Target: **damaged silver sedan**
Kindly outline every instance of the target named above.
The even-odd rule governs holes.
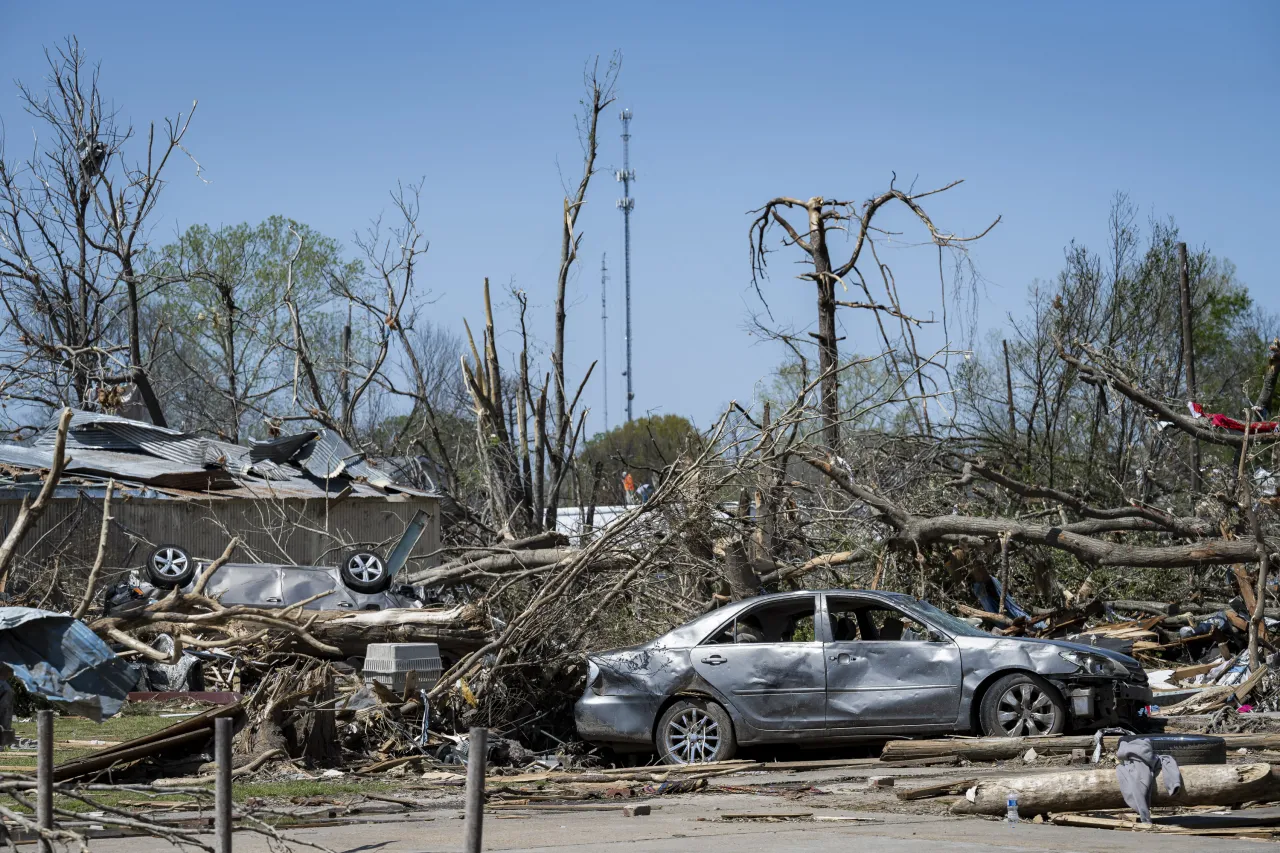
[[[586,689],[574,708],[578,732],[584,739],[623,751],[655,750],[669,764],[730,759],[739,744],[853,741],[891,736],[978,732],[990,736],[1042,735],[1122,723],[1137,728],[1152,695],[1139,662],[1112,651],[1058,641],[996,637],[915,598],[891,592],[834,591],[769,594],[717,609],[640,646],[589,655]]]

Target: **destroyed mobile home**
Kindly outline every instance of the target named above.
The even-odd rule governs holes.
[[[156,584],[185,583],[194,573],[196,559],[217,557],[233,537],[240,538],[240,554],[286,565],[336,565],[367,550],[382,559],[420,509],[427,515],[423,538],[412,556],[419,561],[439,548],[439,495],[397,481],[329,430],[308,431],[243,446],[105,414],[75,412],[66,431],[63,468],[45,510],[30,533],[33,543],[12,571],[22,574],[39,572],[55,560],[91,565],[98,547],[96,505],[112,481],[121,496],[105,543],[105,565],[145,567],[144,579]],[[52,466],[58,431],[56,421],[23,443],[0,443],[0,522],[9,530],[25,502],[37,497]]]
[[[732,759],[739,744],[782,742],[837,743],[843,740],[979,731],[990,736],[1050,735],[1107,724],[1143,729],[1150,720],[1141,716],[1153,698],[1145,674],[1137,660],[1108,650],[1057,641],[995,637],[916,599],[901,594],[831,590],[821,593],[786,593],[755,598],[716,610],[641,646],[590,656],[586,692],[576,705],[577,732],[586,739],[618,748],[654,749],[666,763],[710,762]]]

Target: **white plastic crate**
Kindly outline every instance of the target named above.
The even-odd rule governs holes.
[[[405,688],[407,673],[416,672],[418,688],[429,689],[438,682],[442,669],[438,645],[433,643],[380,643],[367,645],[363,674],[366,685],[375,679],[380,683],[398,693],[402,693]]]

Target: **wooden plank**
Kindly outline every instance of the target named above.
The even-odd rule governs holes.
[[[722,820],[785,820],[809,818],[813,816],[813,811],[806,812],[757,812],[735,813],[725,813],[720,816]]]
[[[1221,664],[1221,660],[1211,663],[1203,664],[1175,669],[1170,676],[1170,682],[1179,683],[1194,678],[1199,675],[1208,673]]]
[[[1248,570],[1244,564],[1236,564],[1233,568],[1233,575],[1237,584],[1244,603],[1246,613],[1252,614],[1256,605],[1256,598],[1253,584]]]
[[[1173,827],[1156,824],[1144,824],[1131,820],[1076,814],[1052,814],[1049,819],[1054,825],[1157,833],[1158,834],[1248,838],[1270,839],[1274,833],[1270,829],[1241,827],[1237,828],[1191,828]]]
[[[1092,735],[1057,735],[1049,736],[1010,738],[950,738],[889,741],[884,747],[881,757],[882,762],[957,755],[972,760],[1000,760],[1017,757],[1033,746],[1040,755],[1068,753],[1075,748],[1093,749],[1094,739]],[[1215,735],[1223,739],[1229,749],[1247,748],[1254,749],[1280,748],[1280,734],[1256,733]],[[1118,744],[1118,737],[1105,737],[1104,744],[1107,749],[1114,750]]]
[[[1260,680],[1268,671],[1266,666],[1262,665],[1250,675],[1248,679],[1235,688],[1235,696],[1238,702],[1244,702],[1249,695]]]
[[[113,765],[151,756],[169,749],[181,747],[189,747],[212,737],[213,733],[211,727],[189,731],[159,740],[153,740],[125,749],[119,749],[98,753],[54,767],[54,781],[62,781],[90,774],[107,768]]]
[[[910,801],[949,795],[961,793],[969,787],[975,784],[977,780],[972,779],[952,780],[932,785],[908,789],[903,789],[896,791],[896,795],[899,800]]]

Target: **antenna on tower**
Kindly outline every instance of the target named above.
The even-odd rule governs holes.
[[[601,279],[602,362],[603,390],[603,406],[604,432],[608,432],[609,428],[608,393],[608,360],[607,355],[609,350],[608,343],[607,302],[607,285],[608,277],[606,260],[608,256],[602,252]]]
[[[630,269],[630,216],[635,203],[629,192],[630,183],[636,180],[634,171],[629,167],[629,141],[631,137],[629,130],[632,114],[631,109],[623,109],[620,116],[623,127],[622,137],[623,145],[623,168],[616,172],[616,180],[623,183],[624,195],[617,203],[617,207],[622,210],[624,218],[624,271],[626,368],[624,373],[627,383],[626,409],[628,423],[633,417],[632,339]]]

